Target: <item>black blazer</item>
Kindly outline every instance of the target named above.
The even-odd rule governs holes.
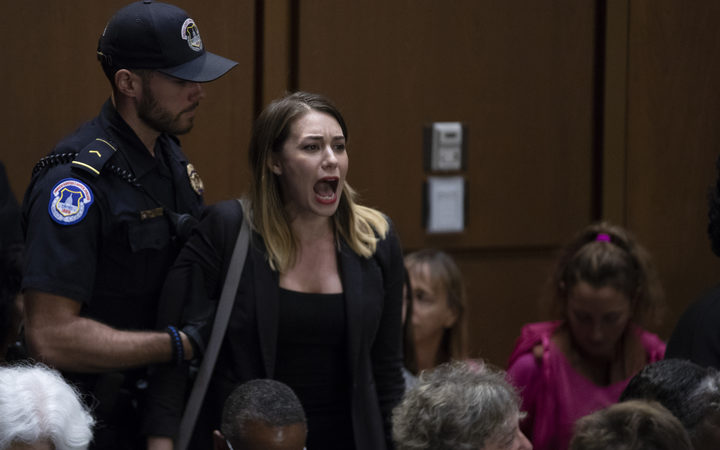
[[[403,394],[401,304],[403,277],[403,260],[399,242],[391,227],[386,238],[379,241],[374,256],[368,259],[356,255],[345,242],[341,242],[338,259],[346,304],[347,324],[347,361],[352,393],[352,420],[357,450],[379,450],[392,447],[391,434],[391,412]],[[212,429],[218,428],[224,400],[238,383],[257,378],[273,378],[278,330],[278,305],[279,291],[278,274],[268,266],[263,240],[254,233],[224,340],[201,414],[202,420],[196,427],[197,448],[207,448]],[[181,323],[183,305],[191,298],[214,303],[219,299],[227,269],[243,217],[238,201],[225,201],[211,207],[179,256],[168,276],[161,301],[160,326]],[[166,367],[158,369],[152,378],[148,398],[146,430],[149,434],[175,436],[185,399],[182,394],[187,387],[187,376],[181,371]]]

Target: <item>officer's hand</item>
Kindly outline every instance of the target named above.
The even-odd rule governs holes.
[[[183,348],[184,358],[187,361],[194,359],[195,355],[194,347],[189,337],[183,331],[179,331],[180,336]]]
[[[182,314],[180,330],[186,334],[192,346],[192,352],[193,358],[200,358],[203,356],[211,334],[215,313],[217,306],[217,302],[210,300],[203,296],[202,298],[194,298],[187,303],[184,308]]]

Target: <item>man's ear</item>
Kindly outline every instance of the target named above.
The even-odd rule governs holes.
[[[222,434],[219,430],[214,430],[213,433],[213,449],[216,450],[228,450],[228,446],[227,446],[225,437]]]
[[[141,81],[139,77],[126,69],[119,69],[114,76],[115,85],[119,93],[120,93],[128,97],[137,97],[141,89]]]

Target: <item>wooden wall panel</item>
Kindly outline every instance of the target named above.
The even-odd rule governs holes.
[[[524,2],[408,0],[353,2],[305,0],[298,2],[297,81],[300,89],[325,93],[337,103],[345,115],[349,127],[350,183],[360,190],[365,203],[381,208],[395,221],[406,251],[428,246],[449,249],[458,258],[470,292],[471,347],[476,354],[503,366],[523,323],[540,319],[537,302],[557,246],[591,219],[595,25],[594,3],[572,1]],[[422,126],[434,121],[462,121],[468,126],[468,156],[469,214],[466,232],[456,235],[427,235],[422,226],[422,184],[426,177],[422,159]]]
[[[717,257],[712,255],[706,233],[707,217],[707,192],[715,179],[714,163],[720,151],[720,104],[718,100],[720,93],[720,36],[717,32],[717,25],[720,21],[720,4],[711,0],[695,2],[691,8],[670,0],[634,0],[630,2],[627,146],[627,209],[628,225],[647,246],[655,258],[667,292],[669,312],[660,333],[668,337],[678,316],[697,295],[720,279],[720,265]]]
[[[547,318],[541,308],[539,299],[545,294],[546,283],[554,263],[554,252],[518,250],[511,252],[453,252],[452,255],[465,275],[466,285],[469,303],[467,316],[468,324],[469,349],[471,357],[480,357],[500,367],[505,367],[510,354],[523,324]]]
[[[109,96],[110,88],[95,57],[98,38],[113,12],[129,2],[116,0],[101,1],[78,0],[71,2],[16,2],[6,8],[0,23],[8,38],[4,48],[5,59],[0,72],[0,82],[5,88],[6,103],[0,114],[0,133],[3,137],[0,155],[8,170],[13,190],[20,199],[29,180],[30,172],[37,160],[48,152],[60,138],[70,133],[83,122],[97,114],[103,101]],[[236,60],[241,63],[223,78],[205,86],[207,98],[200,107],[194,130],[182,139],[184,147],[205,181],[209,202],[235,195],[243,189],[246,177],[246,150],[253,113],[253,61],[254,3],[219,0],[208,4],[179,0],[173,3],[189,12],[198,25],[205,45],[211,51]]]
[[[351,182],[360,190],[366,202],[387,212],[395,221],[407,250],[431,245],[452,250],[471,286],[474,349],[501,364],[521,324],[536,317],[536,298],[556,247],[591,219],[594,68],[596,2],[525,2],[405,0],[356,2],[323,0],[241,2],[218,0],[208,5],[179,0],[197,21],[208,49],[241,62],[227,77],[205,86],[207,94],[191,134],[183,137],[184,146],[206,182],[209,203],[239,194],[247,182],[246,149],[257,97],[264,103],[281,94],[295,79],[300,89],[323,92],[335,100],[346,114],[350,128]],[[678,315],[697,294],[718,279],[719,260],[710,253],[705,231],[707,189],[716,178],[713,168],[719,145],[720,35],[714,32],[720,17],[720,6],[712,0],[701,0],[690,9],[670,0],[632,0],[627,5],[627,49],[616,41],[606,55],[611,66],[620,57],[627,66],[626,86],[622,84],[622,67],[613,66],[617,102],[626,101],[627,120],[615,126],[611,145],[627,145],[604,150],[615,159],[604,177],[625,182],[624,188],[606,185],[606,210],[633,230],[654,255],[668,294],[670,310],[661,334],[666,337]],[[6,105],[0,113],[0,158],[7,166],[16,196],[22,196],[33,164],[63,136],[96,113],[110,91],[94,55],[98,35],[109,16],[126,1],[76,2],[14,3],[0,21],[8,37],[0,81],[6,88]],[[426,175],[422,163],[422,126],[432,121],[460,120],[468,126],[469,219],[466,233],[453,236],[427,236],[421,226],[421,187]],[[256,59],[256,4],[264,8],[261,55]],[[256,61],[263,62],[260,84],[254,78]]]
[[[587,2],[502,2],[470,0],[447,2],[428,0],[345,2],[319,1],[299,2],[298,72],[299,88],[326,93],[340,105],[350,126],[350,182],[358,187],[367,201],[389,213],[397,223],[406,246],[415,247],[431,244],[455,248],[535,246],[555,245],[590,219],[590,163],[592,141],[594,5]],[[426,237],[421,224],[423,168],[422,159],[422,126],[433,121],[463,121],[468,127],[469,214],[467,231],[461,236]]]

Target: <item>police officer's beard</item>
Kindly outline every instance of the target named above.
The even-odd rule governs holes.
[[[181,117],[184,113],[193,109],[198,105],[195,105],[181,112],[174,117],[171,112],[160,106],[149,88],[144,90],[145,94],[141,99],[138,105],[138,117],[149,126],[157,131],[175,135],[181,135],[189,132],[193,126],[193,117],[189,118],[184,125],[181,121]]]

